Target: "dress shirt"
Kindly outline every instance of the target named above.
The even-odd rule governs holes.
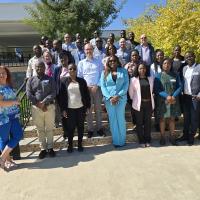
[[[184,75],[184,94],[191,95],[192,95],[191,88],[191,83],[193,71],[196,64],[196,62],[193,66],[189,67],[189,65],[186,66],[187,68]]]
[[[56,94],[56,90],[55,83],[52,77],[50,77],[46,75],[45,75],[41,78],[40,78],[37,76],[32,77],[28,79],[26,87],[26,92],[27,96],[33,105],[35,105],[39,102],[41,102],[45,103],[45,105],[52,103],[55,98]]]
[[[63,43],[62,45],[62,49],[68,51],[72,52],[75,48],[76,50],[76,46],[72,43],[68,43],[70,44]]]
[[[117,54],[116,54],[118,58],[122,60],[122,64],[121,62],[122,66],[125,66],[129,61],[130,63],[130,51],[126,49],[122,50],[124,49],[119,48],[117,51]]]
[[[85,54],[83,50],[79,50],[78,48],[74,50],[71,52],[71,53],[74,58],[76,66],[77,65],[78,66],[79,61],[83,60],[84,58],[85,60]]]
[[[147,65],[151,65],[151,61],[150,50],[148,46],[142,46],[142,59]]]
[[[102,70],[103,70],[103,65],[101,61],[101,60],[94,58],[90,59],[86,58],[84,60],[80,61],[78,65],[78,69],[77,76],[86,80],[88,86],[94,86],[99,85],[99,82]]]
[[[36,68],[36,64],[39,62],[43,61],[43,57],[42,56],[38,58],[38,57],[35,56],[31,58],[28,63],[28,69],[27,67],[26,77],[29,78],[32,76],[37,76]]]
[[[95,48],[93,54],[94,57],[98,59],[103,60],[103,59],[106,55],[106,51],[105,48],[102,48],[101,50],[96,47]]]

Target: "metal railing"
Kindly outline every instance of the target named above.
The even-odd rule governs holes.
[[[11,52],[0,52],[0,61],[1,65],[3,65],[9,67],[16,67],[27,66],[28,62],[31,57],[31,53],[28,54],[28,53],[22,57],[21,58],[17,57],[15,53]]]
[[[20,102],[20,120],[23,130],[25,129],[30,119],[31,115],[31,103],[27,97],[26,94],[26,80],[25,80],[18,90],[17,92],[17,96]]]

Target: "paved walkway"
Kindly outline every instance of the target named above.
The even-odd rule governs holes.
[[[57,158],[46,158],[43,160],[37,160],[38,153],[30,155],[24,154],[25,158],[20,161],[20,169],[7,173],[0,170],[0,199],[5,200],[147,200],[200,200],[200,146],[196,145],[191,147],[187,146],[183,146],[173,147],[174,146],[160,147],[156,146],[144,149],[140,148],[135,144],[128,144],[126,147],[116,150],[111,145],[95,147],[85,148],[85,152],[79,153],[75,150],[73,154],[69,154],[64,150],[57,151]]]

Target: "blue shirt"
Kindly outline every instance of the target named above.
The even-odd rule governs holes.
[[[13,117],[15,118],[19,117],[19,107],[16,105],[12,105],[14,106],[5,107],[1,106],[0,109],[0,125],[1,125],[5,124],[9,122],[9,117]],[[0,96],[4,97],[3,98],[3,102],[4,101],[16,100],[16,95],[12,88],[9,86],[6,85],[2,86],[1,84],[0,89]]]
[[[63,43],[62,45],[62,49],[68,51],[72,52],[75,48],[76,50],[76,46],[72,43],[68,43],[70,44]]]
[[[118,57],[123,61],[122,65],[124,66],[125,65],[129,62],[130,62],[131,57],[130,52],[130,51],[126,49],[124,50],[123,51],[120,47],[117,51],[117,55],[116,53],[117,57]]]
[[[84,59],[85,59],[85,54],[83,50],[79,50],[78,48],[73,51],[71,53],[75,60],[75,64],[78,66],[79,61],[80,61]]]
[[[86,58],[82,60],[81,60],[78,65],[78,69],[77,76],[86,80],[88,86],[94,86],[99,85],[99,82],[102,70],[103,70],[103,65],[101,61],[101,60],[94,58],[90,59]]]
[[[96,46],[93,53],[93,55],[94,57],[101,60],[106,56],[106,49],[104,48],[103,47],[100,51]]]

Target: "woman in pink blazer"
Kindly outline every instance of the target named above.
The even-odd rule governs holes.
[[[154,108],[153,88],[153,84],[154,80],[152,77],[147,77],[147,69],[146,65],[143,63],[137,67],[136,72],[136,76],[134,77],[130,80],[129,93],[130,97],[132,100],[132,106],[136,115],[136,130],[138,137],[139,142],[142,148],[143,147],[148,147],[150,146],[151,138],[151,115]]]

